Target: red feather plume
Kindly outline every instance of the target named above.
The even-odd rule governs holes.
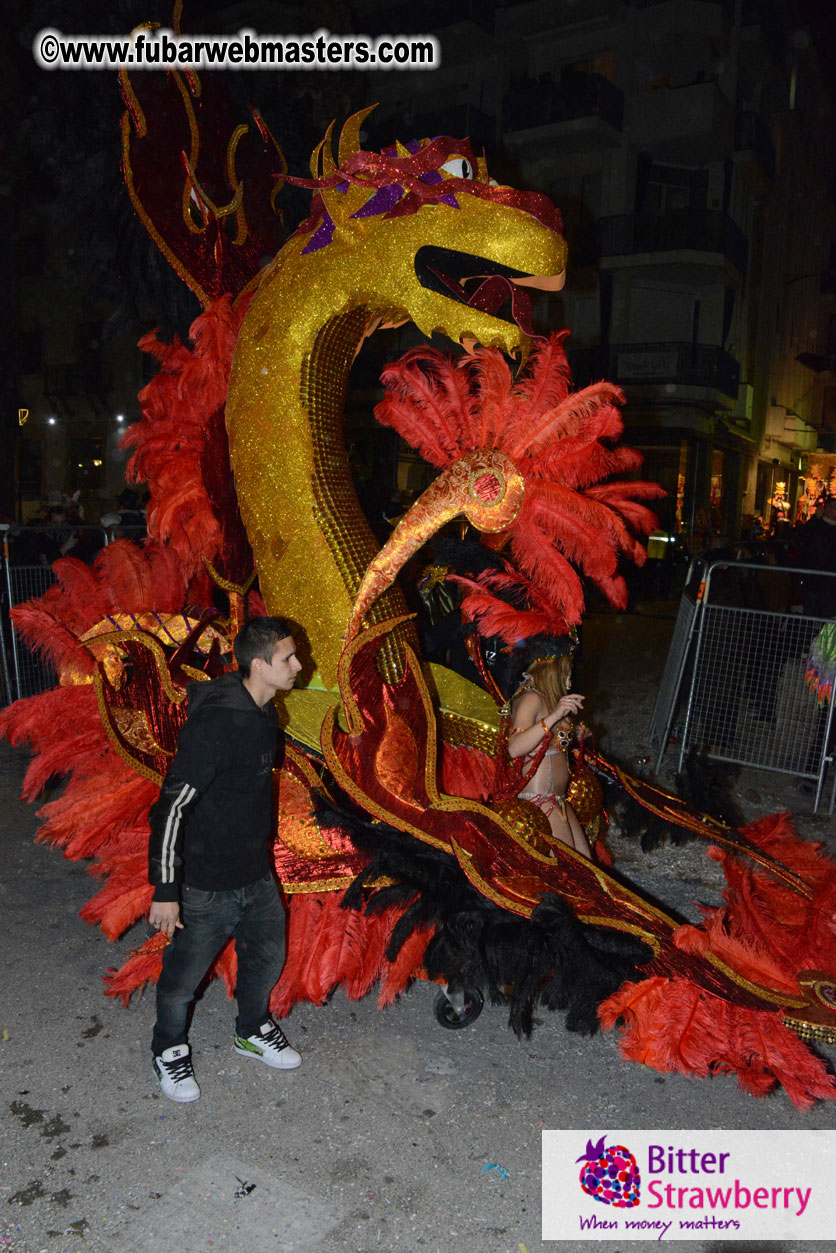
[[[658,485],[637,481],[601,482],[612,474],[635,470],[642,460],[636,451],[610,445],[624,430],[618,407],[624,397],[616,386],[602,381],[577,392],[573,391],[561,332],[552,336],[533,352],[526,375],[515,381],[501,352],[483,348],[457,362],[432,349],[415,349],[384,369],[385,400],[374,410],[379,421],[392,427],[436,467],[445,468],[473,450],[500,450],[511,458],[525,481],[525,498],[516,519],[502,535],[509,540],[515,562],[548,605],[550,618],[564,624],[579,624],[585,604],[579,571],[593,580],[616,607],[626,604],[626,586],[617,571],[621,556],[640,564],[646,553],[633,533],[646,534],[655,526],[655,517],[639,501],[664,495]]]
[[[370,915],[342,908],[340,895],[331,893],[292,895],[289,908],[287,959],[280,979],[271,996],[270,1009],[284,1017],[296,1002],[302,1000],[321,1005],[338,985],[343,985],[350,999],[360,999],[382,978],[384,1003],[393,1000],[418,973],[431,929],[422,929],[420,939],[413,935],[393,964],[386,959],[385,952],[396,924],[408,906],[408,902]]]
[[[499,635],[506,644],[513,646],[537,634],[567,634],[567,625],[563,619],[555,620],[553,607],[539,585],[506,562],[503,570],[482,572],[478,579],[449,574],[447,579],[467,589],[461,603],[461,611],[467,620],[477,621],[482,636]],[[509,595],[511,604],[498,593]]]
[[[144,336],[139,346],[158,360],[160,370],[141,392],[142,420],[127,431],[121,446],[135,450],[127,468],[129,479],[149,482],[151,497],[147,515],[150,536],[166,544],[178,559],[191,586],[189,596],[191,603],[209,603],[210,591],[202,559],[239,558],[245,546],[234,501],[212,501],[207,483],[207,467],[219,459],[228,475],[228,461],[223,424],[214,420],[225,405],[232,357],[240,326],[250,301],[246,297],[234,305],[230,295],[220,297],[194,321],[190,329],[191,348],[177,338],[170,344],[162,343],[155,334]],[[229,571],[230,577],[246,578],[250,569]]]
[[[650,977],[639,983],[627,983],[599,1006],[599,1017],[606,1030],[620,1023],[622,1030],[619,1047],[623,1056],[667,1073],[673,1071],[704,1078],[713,1073],[736,1073],[740,1087],[754,1096],[764,1096],[780,1082],[797,1108],[809,1109],[816,1099],[835,1099],[836,1085],[824,1062],[812,1053],[795,1032],[782,1025],[781,1014],[748,1009],[708,993],[687,980]]]
[[[724,907],[703,909],[705,928],[683,925],[675,933],[675,942],[686,952],[703,953],[709,950],[742,976],[793,998],[803,995],[798,972],[836,969],[836,938],[831,921],[836,907],[836,867],[817,845],[796,837],[787,814],[764,817],[743,829],[742,834],[803,879],[812,890],[812,898],[797,893],[775,877],[725,849],[711,847],[708,854],[721,864],[727,881]],[[619,1045],[624,1056],[666,1070],[701,1076],[718,1071],[737,1074],[741,1088],[762,1096],[780,1082],[798,1108],[808,1109],[816,1099],[836,1099],[836,1083],[824,1064],[782,1020],[782,1013],[750,1010],[701,991],[685,979],[671,980],[659,977],[623,987],[599,1007],[603,1026],[612,1027],[620,1020],[624,1032]]]

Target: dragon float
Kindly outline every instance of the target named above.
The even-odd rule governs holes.
[[[440,1018],[455,1027],[474,1015],[483,994],[509,1005],[512,1028],[530,1032],[534,1005],[565,1010],[570,1030],[619,1026],[625,1057],[698,1076],[726,1070],[757,1095],[781,1083],[797,1106],[836,1096],[836,1082],[808,1042],[836,1042],[836,869],[818,847],[795,838],[785,815],[735,831],[583,748],[576,756],[571,797],[592,841],[602,832],[601,778],[614,783],[647,810],[706,839],[728,882],[726,901],[691,926],[652,904],[610,868],[600,839],[592,861],[553,839],[541,810],[495,790],[496,763],[504,751],[499,691],[473,634],[470,646],[483,683],[422,660],[415,627],[396,580],[404,564],[447,523],[462,518],[483,537],[484,568],[463,572],[464,613],[513,648],[539,632],[566,635],[583,615],[582,573],[623,606],[619,559],[642,560],[654,487],[619,476],[636,469],[639,457],[620,445],[619,389],[605,382],[573,392],[561,334],[534,336],[529,289],[559,289],[568,257],[558,211],[546,197],[495,185],[467,141],[438,137],[371,152],[360,147],[365,110],[345,123],[334,154],[330,130],[311,158],[311,214],[286,240],[277,198],[288,168],[262,116],[236,126],[218,153],[202,136],[222,133],[197,75],[169,74],[179,111],[155,137],[151,105],[124,75],[124,178],[143,226],[204,305],[187,342],[141,341],[160,369],[140,396],[143,417],[126,435],[133,477],[150,485],[149,540],[142,549],[118,540],[89,568],[71,557],[55,563],[56,587],[14,612],[16,628],[58,669],[59,686],[3,712],[0,730],[34,750],[23,793],[32,800],[54,773],[70,775],[62,796],[42,807],[40,838],[92,863],[104,884],[81,913],[115,939],[148,910],[147,819],[185,716],[186,687],[231,665],[230,642],[246,613],[282,613],[301,624],[308,649],[305,686],[288,694],[275,861],[289,909],[288,958],[271,1007],[285,1015],[299,999],[322,1003],[339,984],[354,998],[379,986],[379,1004],[390,1003],[419,975],[443,985]],[[407,321],[466,350],[456,361],[434,348],[417,348],[383,371],[386,396],[376,413],[440,472],[379,547],[358,502],[341,433],[351,363],[369,334]],[[162,938],[155,935],[108,975],[108,993],[125,998],[160,972]],[[217,959],[216,971],[234,988],[235,954],[231,943]]]

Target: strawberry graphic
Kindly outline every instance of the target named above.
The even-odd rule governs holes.
[[[627,1147],[620,1145],[605,1146],[605,1135],[595,1144],[589,1139],[585,1153],[576,1160],[583,1162],[579,1178],[582,1189],[595,1200],[619,1208],[630,1208],[639,1204],[640,1194],[640,1172],[635,1158]]]

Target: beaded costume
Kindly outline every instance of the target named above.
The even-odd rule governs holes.
[[[521,768],[517,777],[522,787],[516,793],[519,798],[528,800],[537,805],[548,817],[559,807],[565,819],[566,813],[566,795],[571,773],[568,751],[574,739],[574,729],[566,725],[568,719],[564,719],[562,727],[556,724],[549,730],[544,729],[543,739],[535,748],[521,757]],[[562,791],[558,791],[553,776],[553,759],[561,755],[565,757],[569,777]],[[528,692],[538,692],[531,675],[525,674],[523,683],[519,686],[508,705],[509,715],[516,702]],[[549,764],[548,786],[546,790],[529,790],[526,785],[533,780],[544,762]],[[513,726],[510,735],[524,729]]]
[[[567,751],[572,738],[566,730],[562,732],[563,737],[556,745],[553,738],[544,752],[540,765],[544,761],[549,764],[549,788],[545,791],[534,791],[522,790],[516,794],[522,799],[528,800],[537,805],[549,817],[558,807],[565,819],[566,815],[566,789],[559,793],[553,778],[552,766],[554,758],[561,756],[567,757]],[[533,754],[526,754],[524,759],[528,761]]]

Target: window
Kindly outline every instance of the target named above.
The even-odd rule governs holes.
[[[575,73],[597,74],[614,83],[615,79],[615,51],[606,51],[586,60],[571,63],[563,67],[562,75],[566,76]]]
[[[641,154],[637,170],[637,207],[639,212],[657,213],[663,215],[679,210],[701,210],[707,207],[708,173],[706,169],[667,165],[652,161],[647,154]]]
[[[724,454],[722,450],[715,449],[713,453],[710,483],[709,503],[712,509],[721,510],[723,503],[723,486]]]
[[[679,209],[686,209],[690,206],[691,198],[690,186],[663,182],[657,182],[651,179],[648,185],[646,207],[649,211],[664,213]]]

